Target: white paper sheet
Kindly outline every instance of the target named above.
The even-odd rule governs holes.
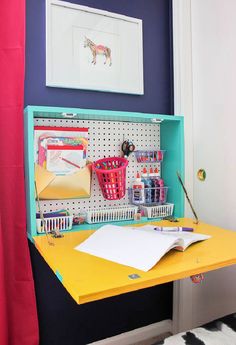
[[[138,227],[136,228],[121,227],[112,225],[105,225],[96,231],[86,240],[75,248],[77,250],[83,252],[121,264],[129,266],[146,272],[152,268],[161,258],[176,242],[176,237],[165,236],[154,230],[144,231],[140,231]]]

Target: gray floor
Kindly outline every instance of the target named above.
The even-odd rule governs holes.
[[[159,341],[164,339],[169,336],[171,336],[171,333],[167,333],[163,334],[159,336],[145,340],[146,341],[142,341],[134,344],[132,345],[153,345]]]

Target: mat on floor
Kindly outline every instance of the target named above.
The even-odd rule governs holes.
[[[164,340],[154,344],[155,345],[236,345],[236,313],[235,313],[211,322],[200,327],[168,337]]]

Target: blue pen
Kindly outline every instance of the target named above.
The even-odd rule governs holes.
[[[185,227],[154,227],[154,230],[159,231],[174,232],[183,232],[181,231],[186,232],[184,231],[189,232],[193,232],[194,230],[193,228]]]

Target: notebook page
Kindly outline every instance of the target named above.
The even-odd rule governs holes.
[[[133,267],[140,270],[147,271],[151,269],[173,246],[177,242],[175,237],[169,236],[165,236],[155,231],[140,231],[139,228],[135,228],[121,227],[108,224],[95,231],[89,238],[75,248],[76,250],[100,257],[117,263]]]

